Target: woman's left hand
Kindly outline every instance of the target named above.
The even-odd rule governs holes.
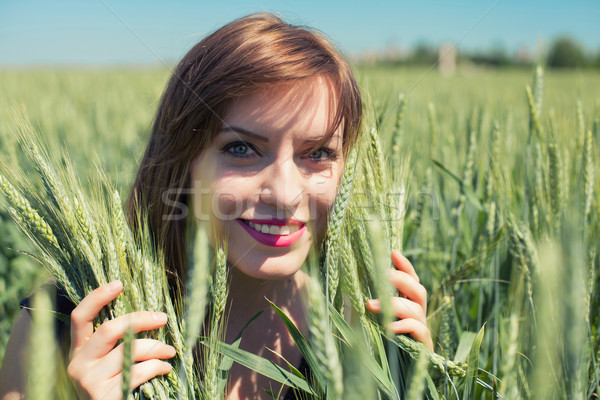
[[[419,278],[409,260],[398,252],[394,250],[392,253],[392,259],[397,271],[389,270],[389,278],[392,284],[399,292],[402,297],[392,297],[391,304],[394,313],[399,320],[392,322],[389,327],[395,334],[408,334],[425,345],[428,349],[433,350],[433,345],[430,331],[427,325],[426,317],[427,307],[427,292],[424,286],[419,283]],[[374,312],[381,312],[381,300],[367,300],[367,308]]]

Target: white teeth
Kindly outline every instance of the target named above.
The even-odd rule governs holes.
[[[300,225],[286,225],[282,226],[274,225],[260,224],[254,223],[250,221],[244,221],[249,226],[255,230],[266,234],[275,235],[288,235],[297,231],[300,229]]]

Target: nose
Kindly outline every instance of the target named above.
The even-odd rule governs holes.
[[[264,177],[260,198],[263,203],[276,207],[278,218],[287,218],[294,214],[301,203],[302,199],[305,194],[305,189],[303,184],[304,178],[292,159],[287,159],[281,162],[274,162],[265,170]]]

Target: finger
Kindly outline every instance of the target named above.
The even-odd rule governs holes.
[[[82,346],[87,342],[94,332],[94,328],[93,321],[103,307],[118,296],[122,289],[122,283],[118,280],[102,286],[94,290],[84,297],[71,313],[71,353]]]
[[[415,302],[420,305],[426,314],[427,309],[427,291],[424,286],[419,283],[412,276],[405,272],[401,271],[388,270],[388,276],[393,286],[397,288],[399,292],[410,300]]]
[[[152,359],[144,362],[132,365],[130,372],[130,389],[134,390],[138,387],[156,376],[161,375],[168,374],[172,368],[171,364],[156,359]],[[123,374],[121,372],[106,382],[106,386],[109,392],[105,398],[110,398],[121,399],[122,391]],[[117,393],[118,397],[114,397],[112,393]]]
[[[413,277],[417,282],[421,282],[414,268],[408,259],[398,251],[394,250],[392,252],[392,260],[394,264],[397,269],[406,273]]]
[[[412,318],[426,324],[426,316],[420,305],[408,299],[395,297],[390,299],[392,309],[395,316],[402,319],[407,318]],[[377,299],[372,299],[367,301],[367,308],[374,312],[381,312],[381,301]]]
[[[164,375],[169,373],[172,369],[172,365],[168,362],[162,361],[155,359],[150,360],[146,361],[133,365],[131,369],[131,384],[130,386],[132,390],[158,375]]]
[[[158,340],[150,339],[138,339],[134,341],[132,351],[132,357],[134,362],[146,361],[153,358],[164,359],[168,359],[174,357],[176,353],[176,349],[172,346]],[[120,344],[121,349],[120,353],[122,362],[124,344]]]
[[[143,331],[155,329],[164,325],[167,321],[167,314],[160,312],[138,311],[121,316],[103,323],[90,338],[87,345],[81,351],[81,355],[91,359],[96,358],[101,358],[110,352],[115,346],[118,340],[124,337],[130,327],[133,334]]]
[[[404,319],[396,321],[389,324],[390,330],[397,334],[408,334],[416,340],[424,344],[428,349],[433,351],[433,344],[430,331],[429,331],[428,327],[421,322],[414,319]]]
[[[160,341],[152,339],[135,339],[132,344],[132,361],[137,362],[146,361],[152,359],[168,359],[173,357],[176,353],[175,348]],[[102,359],[94,368],[106,379],[113,377],[122,371],[124,354],[124,343],[121,343]]]

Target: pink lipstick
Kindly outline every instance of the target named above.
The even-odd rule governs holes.
[[[292,245],[299,240],[306,230],[306,226],[303,222],[296,220],[280,220],[276,219],[266,220],[248,220],[238,219],[239,224],[244,228],[249,235],[262,244],[273,247],[284,247]],[[274,234],[264,233],[257,230],[250,226],[250,223],[264,225],[272,225],[281,227],[285,226],[300,225],[300,227],[297,231],[287,234]]]

